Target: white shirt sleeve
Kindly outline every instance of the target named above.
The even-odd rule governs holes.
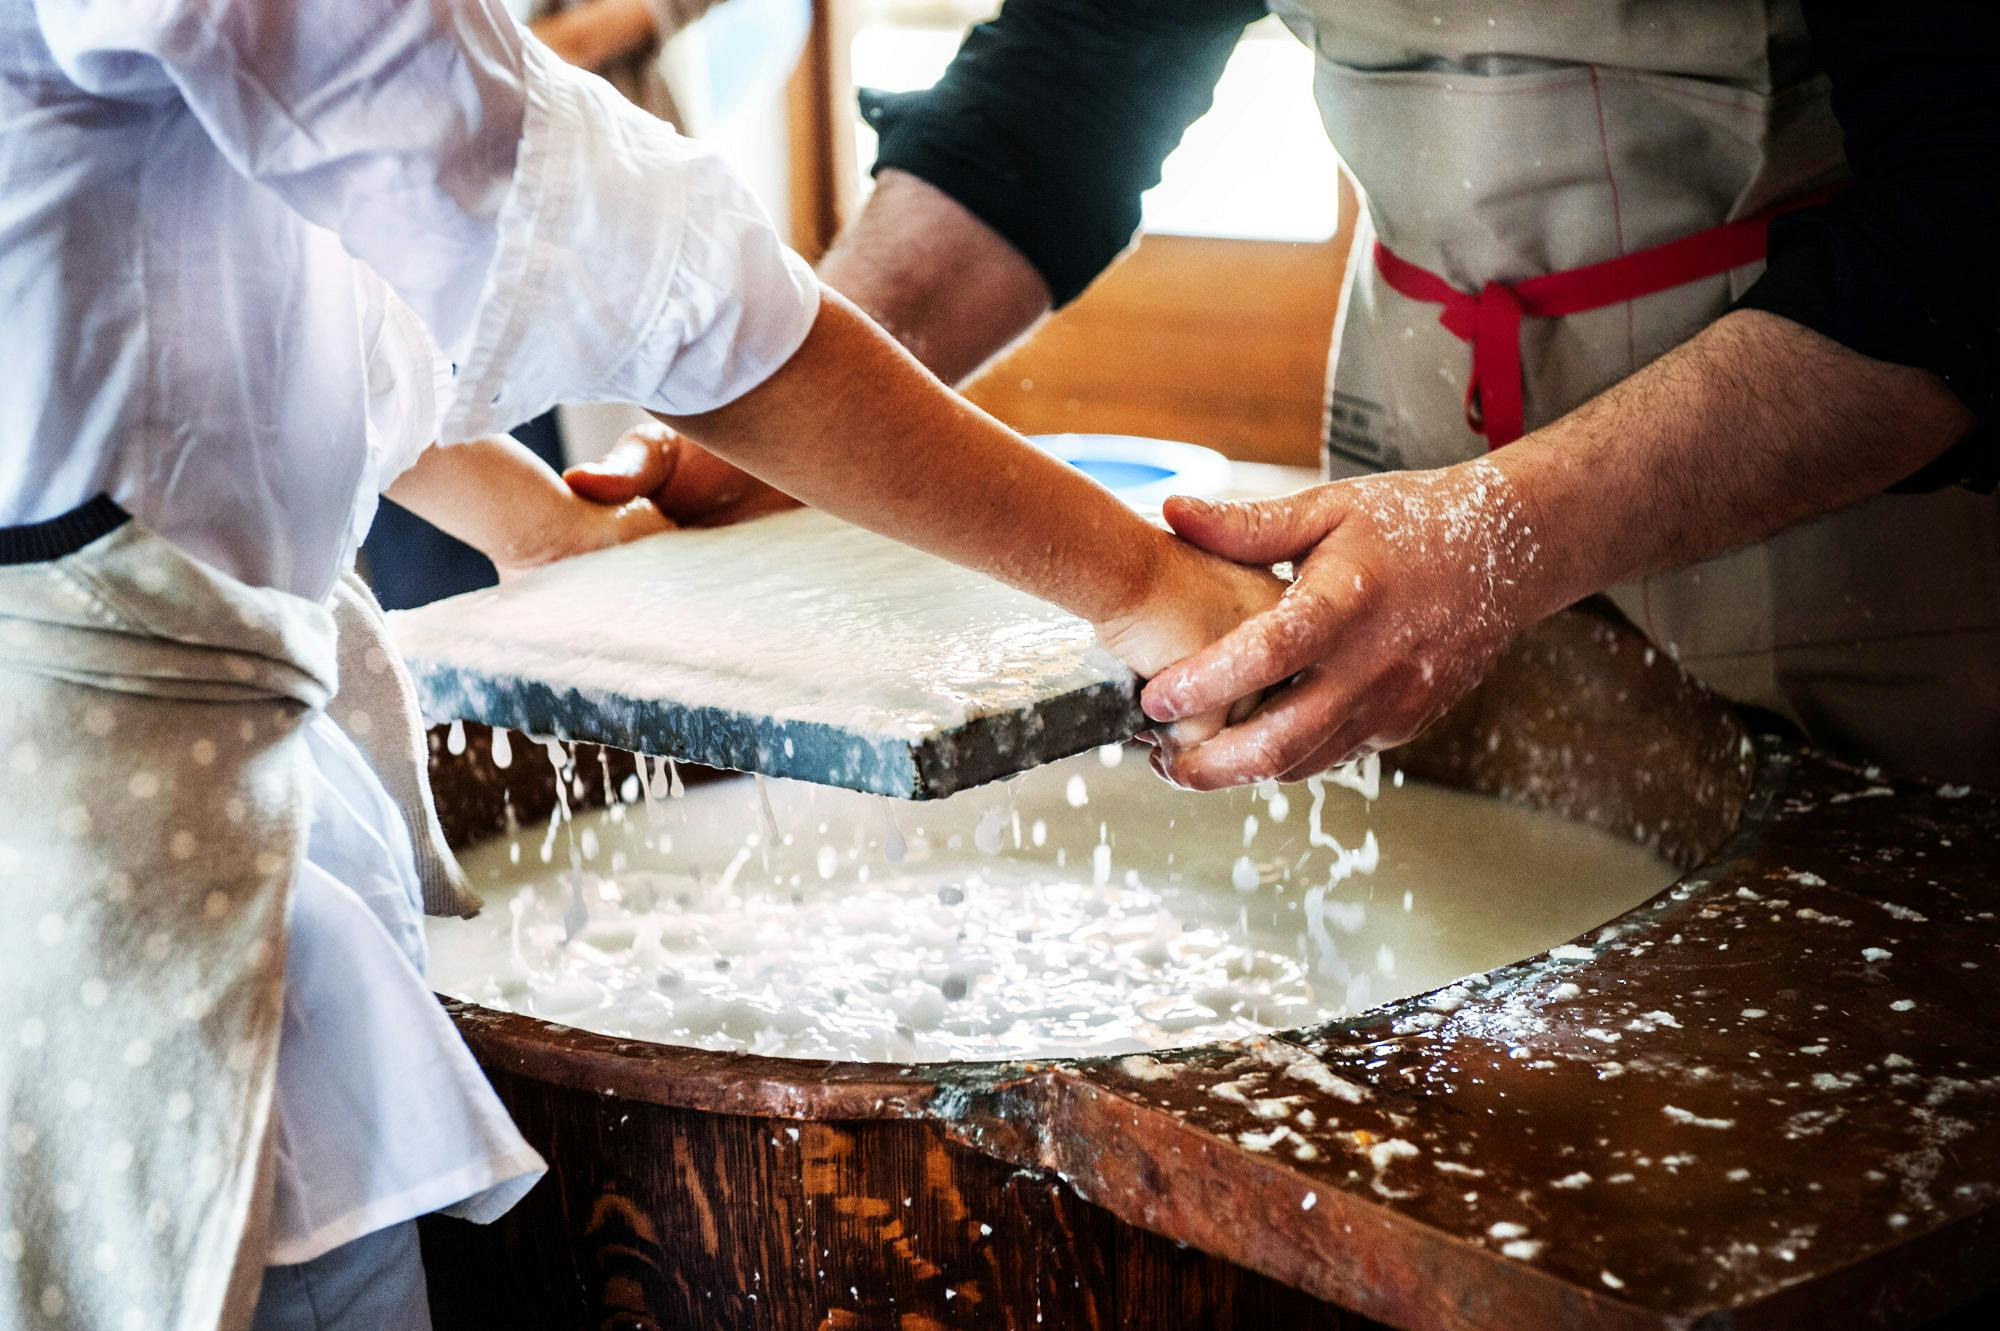
[[[762,381],[797,350],[818,310],[818,285],[803,261],[785,247],[749,192],[716,154],[626,103],[603,81],[561,63],[491,0],[35,0],[43,33],[62,71],[90,93],[141,103],[176,94],[234,168],[272,190],[307,220],[336,232],[350,253],[377,271],[420,316],[459,371],[440,433],[451,440],[507,429],[563,400],[623,400],[677,415],[721,406]]]

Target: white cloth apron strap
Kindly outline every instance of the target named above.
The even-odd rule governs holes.
[[[394,647],[381,606],[366,583],[350,569],[336,584],[331,602],[339,646],[339,689],[328,711],[354,741],[397,806],[409,831],[427,915],[468,917],[478,913],[482,903],[469,884],[446,840],[436,812],[428,775],[428,743],[413,682]]]
[[[1332,359],[1325,426],[1331,474],[1445,465],[1480,454],[1488,443],[1467,421],[1468,345],[1438,320],[1439,306],[1396,291],[1375,261],[1376,243],[1462,292],[1476,293],[1610,261],[1741,220],[1839,182],[1846,169],[1824,79],[1815,72],[1797,0],[1708,0],[1694,24],[1683,0],[1540,0],[1509,6],[1447,8],[1404,0],[1275,0],[1271,7],[1317,52],[1316,95],[1326,127],[1364,195]],[[1614,590],[1613,597],[1640,627],[1712,688],[1788,716],[1820,742],[1953,779],[2000,782],[2000,501],[1949,493],[1875,498],[1726,557]],[[1521,425],[1541,427],[1720,318],[1762,269],[1753,262],[1636,299],[1518,325]]]

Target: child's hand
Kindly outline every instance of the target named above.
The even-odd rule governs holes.
[[[527,532],[506,551],[491,556],[502,582],[549,563],[674,529],[676,525],[665,517],[650,499],[636,499],[615,506],[596,503],[575,495],[569,503],[544,516],[542,530]]]
[[[385,495],[486,555],[504,579],[551,562],[671,529],[675,525],[646,496],[623,495],[610,502],[595,502],[571,489],[545,462],[509,436],[495,435],[457,444],[428,448],[388,489]]]
[[[1175,538],[1161,541],[1161,553],[1149,588],[1133,611],[1096,624],[1100,642],[1141,676],[1148,678],[1218,640],[1243,621],[1276,605],[1286,585],[1267,570],[1239,565],[1204,552]],[[1183,719],[1164,731],[1166,741],[1177,746],[1198,743],[1216,733],[1231,718],[1222,711]],[[1255,698],[1238,705],[1246,713],[1254,706]]]

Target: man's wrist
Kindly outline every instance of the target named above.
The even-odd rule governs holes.
[[[1513,621],[1526,626],[1621,581],[1627,575],[1618,548],[1618,533],[1645,521],[1645,515],[1628,512],[1622,478],[1611,468],[1585,468],[1576,456],[1566,453],[1557,428],[1529,437],[1492,456],[1490,463],[1501,475],[1527,540],[1513,572]]]

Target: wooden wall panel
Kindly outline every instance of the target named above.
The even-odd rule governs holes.
[[[1324,375],[1350,233],[1345,226],[1331,242],[1302,244],[1151,234],[1074,304],[1050,318],[1026,341],[981,374],[967,389],[974,400],[1023,432],[1101,431],[1186,439],[1246,460],[1302,465],[1318,462]]]

